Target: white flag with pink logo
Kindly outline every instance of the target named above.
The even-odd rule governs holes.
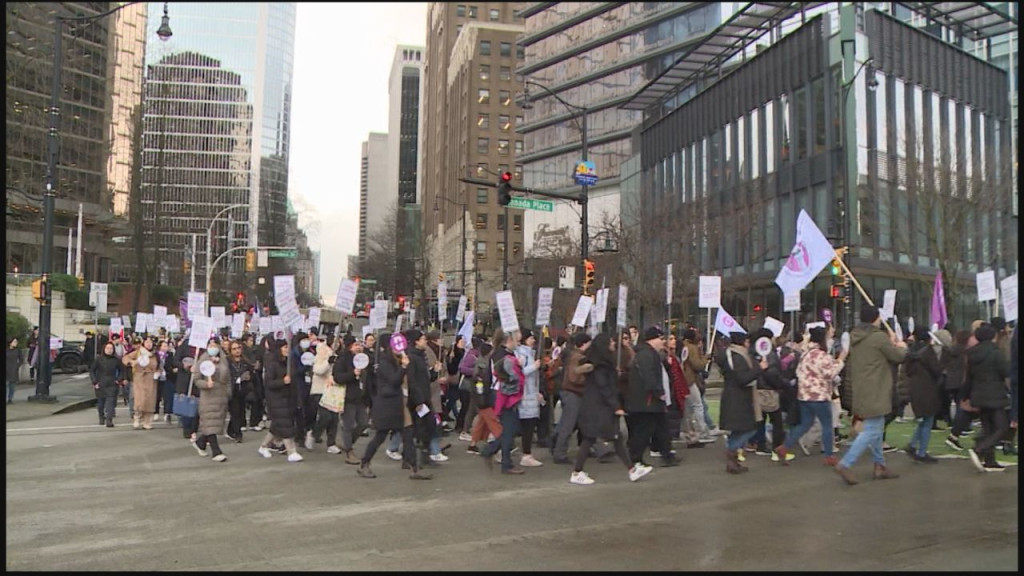
[[[734,332],[738,332],[746,334],[747,332],[731,315],[722,308],[718,308],[715,324],[715,331],[726,336]]]
[[[835,250],[805,210],[801,210],[797,221],[796,234],[796,241],[785,264],[779,273],[775,281],[784,294],[796,293],[808,285],[822,269],[836,257]]]

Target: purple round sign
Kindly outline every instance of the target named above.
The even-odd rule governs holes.
[[[392,349],[396,352],[404,352],[407,347],[407,341],[403,334],[399,333],[394,333],[390,339],[390,345]]]
[[[821,310],[821,317],[825,322],[832,323],[832,311],[826,307]]]

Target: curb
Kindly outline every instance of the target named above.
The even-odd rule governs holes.
[[[93,398],[91,399],[85,399],[71,403],[56,410],[52,415],[64,414],[83,410],[97,405],[97,399]]]

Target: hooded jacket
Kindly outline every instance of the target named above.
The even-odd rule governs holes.
[[[903,361],[907,351],[893,345],[888,334],[872,324],[860,323],[850,333],[851,349],[846,365],[852,397],[853,414],[865,419],[884,416],[890,413],[893,407],[893,367]]]
[[[295,436],[294,414],[296,407],[296,396],[294,390],[297,385],[293,378],[287,385],[283,380],[288,374],[287,359],[281,356],[275,343],[264,357],[264,379],[266,390],[266,399],[267,411],[271,424],[270,432],[279,439],[291,438]]]
[[[965,384],[964,395],[970,398],[971,405],[978,408],[991,409],[1006,408],[1010,406],[1009,391],[1006,386],[1005,379],[1009,376],[1008,369],[1008,362],[1003,353],[992,340],[980,343],[967,350],[967,372]]]
[[[520,419],[540,418],[540,404],[538,396],[540,392],[540,379],[539,369],[534,364],[536,349],[521,343],[516,350],[515,354],[522,368],[522,373],[524,377],[524,389],[522,399],[518,407]]]
[[[121,363],[115,355],[109,355],[101,353],[96,359],[92,366],[91,375],[91,379],[97,390],[97,397],[116,397],[118,392],[118,380],[120,379]]]
[[[315,360],[312,369],[312,382],[310,392],[311,395],[324,394],[328,381],[331,377],[331,371],[332,367],[329,361],[332,352],[329,346],[325,343],[320,343],[316,348]]]
[[[734,434],[754,430],[761,415],[760,409],[755,410],[755,402],[757,382],[763,373],[758,363],[754,363],[745,347],[738,345],[731,345],[720,353],[716,360],[723,373],[724,381],[720,406],[719,429],[727,430]],[[729,359],[730,355],[732,360],[731,365]]]
[[[908,379],[911,405],[915,417],[925,417],[939,415],[942,411],[942,405],[940,393],[942,371],[938,357],[929,342],[915,342],[906,355],[904,367]]]
[[[661,398],[665,393],[663,382],[663,373],[666,373],[660,354],[647,342],[642,342],[637,345],[635,357],[630,370],[629,387],[625,396],[625,411],[629,413],[660,413],[665,411],[666,406],[665,401]]]

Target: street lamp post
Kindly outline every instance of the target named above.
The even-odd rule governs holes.
[[[233,204],[223,209],[215,215],[211,221],[207,231],[206,262],[206,280],[207,306],[209,307],[211,287],[212,272],[212,231],[213,227],[219,218],[230,210],[250,206],[247,204]],[[229,250],[232,248],[229,246]]]
[[[62,90],[62,27],[65,22],[88,22],[102,19],[138,2],[127,2],[105,12],[91,16],[64,17],[54,14],[54,55],[49,114],[48,148],[47,169],[43,202],[44,208],[43,252],[41,266],[41,275],[44,282],[48,284],[52,268],[52,262],[54,215],[59,155],[60,107],[60,97]],[[52,290],[47,288],[40,303],[38,354],[39,368],[37,372],[36,389],[35,394],[29,397],[29,401],[48,402],[56,402],[57,398],[49,395],[51,379],[50,352],[50,341],[52,306]],[[166,40],[172,36],[169,21],[167,3],[165,3],[162,21],[157,33],[160,40]]]
[[[463,200],[460,204],[448,198],[437,196],[435,198],[434,212],[440,212],[436,200],[439,199],[454,204],[459,205],[462,211],[461,234],[461,263],[460,274],[462,295],[466,294],[466,260],[467,238],[466,220],[467,218],[467,203],[463,194]]]

